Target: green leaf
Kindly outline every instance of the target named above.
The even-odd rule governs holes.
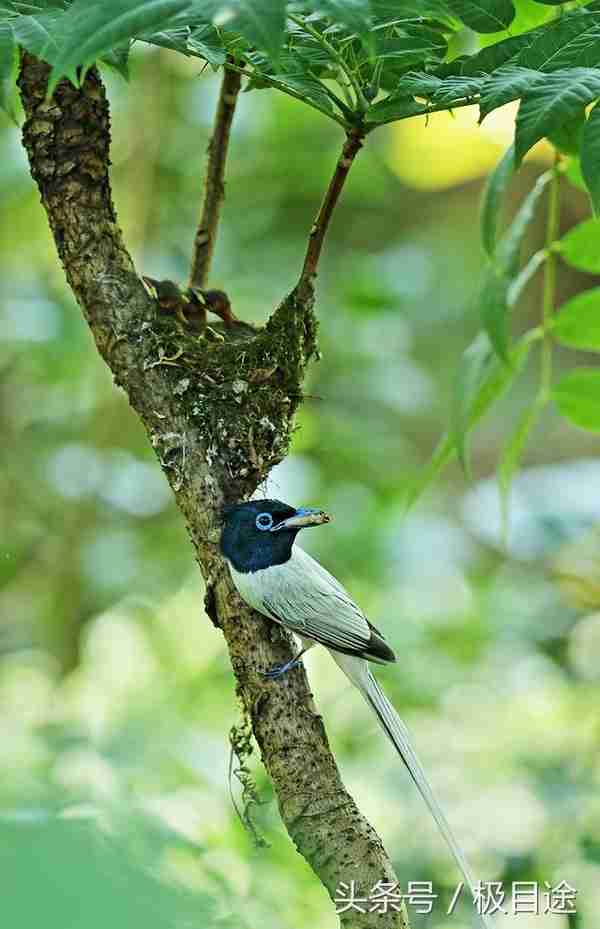
[[[63,24],[66,14],[62,11],[54,11],[19,17],[13,24],[13,28],[16,42],[32,54],[52,64],[58,55],[59,43],[64,29]]]
[[[332,22],[344,25],[350,32],[355,33],[362,39],[370,41],[371,37],[372,14],[370,0],[310,0],[307,7],[328,17]]]
[[[461,66],[460,73],[466,75],[491,74],[507,64],[519,54],[522,50],[530,45],[535,37],[534,33],[522,34],[524,35],[513,36],[485,47],[475,54],[468,57]]]
[[[191,11],[194,0],[105,0],[101,3],[90,4],[89,0],[74,0],[73,4],[62,17],[60,49],[51,62],[53,66],[48,89],[50,95],[61,77],[66,76],[76,84],[78,67],[87,68],[97,59],[125,41],[129,41],[141,34],[168,28],[179,14]]]
[[[565,165],[564,173],[570,184],[576,188],[584,192],[587,192],[587,188],[581,172],[580,158],[576,157],[570,157]]]
[[[510,278],[506,272],[497,268],[493,264],[488,267],[479,298],[479,306],[482,323],[496,354],[504,363],[508,363],[508,341],[507,326],[508,304],[507,296],[510,283]]]
[[[582,110],[572,119],[561,124],[551,132],[548,133],[548,139],[555,148],[564,155],[578,155],[581,147],[583,132],[585,121],[585,112]]]
[[[505,363],[509,363],[508,335],[507,331],[508,311],[514,303],[514,293],[508,298],[518,270],[520,253],[525,234],[534,216],[538,202],[552,176],[552,172],[548,171],[539,177],[517,212],[513,220],[500,241],[488,268],[480,296],[480,310],[483,324],[496,353]]]
[[[514,156],[514,145],[511,145],[489,177],[484,190],[481,204],[480,215],[481,233],[483,245],[488,256],[492,257],[495,251],[498,223],[503,197],[515,171]]]
[[[443,35],[432,30],[421,28],[414,33],[402,36],[382,39],[378,42],[376,53],[377,61],[386,61],[390,60],[399,65],[404,66],[419,62],[429,57],[443,58],[447,52],[447,42]]]
[[[563,377],[555,386],[552,391],[552,397],[562,415],[578,427],[596,432],[600,431],[600,369],[580,367],[574,370]]]
[[[509,102],[520,97],[528,90],[536,86],[537,82],[542,80],[542,76],[534,70],[513,66],[506,66],[490,76],[484,83],[481,90],[480,103],[480,122],[493,110],[504,105]]]
[[[222,0],[218,5],[218,11],[213,17],[213,21],[216,26],[239,32],[252,44],[268,53],[272,62],[276,62],[279,56],[283,41],[285,29],[285,0],[232,0],[228,2]],[[202,10],[202,3],[198,5]]]
[[[515,155],[518,165],[528,150],[538,141],[582,113],[587,105],[600,96],[600,71],[583,68],[574,68],[545,75],[533,88],[525,93],[520,105],[516,123]]]
[[[103,55],[101,60],[119,73],[125,80],[129,81],[129,63],[130,43],[126,42]]]
[[[466,424],[466,431],[470,432],[484,416],[490,408],[509,388],[517,375],[523,368],[527,360],[532,342],[532,334],[527,334],[510,354],[510,366],[502,365],[492,357],[479,388],[473,396]],[[434,481],[456,452],[455,434],[450,433],[442,438],[429,461],[408,484],[404,494],[404,510],[408,511],[428,486]]]
[[[519,55],[518,62],[520,66],[546,72],[550,72],[575,66],[592,67],[600,63],[600,14],[581,11],[576,11],[543,28],[532,44]]]
[[[507,545],[509,532],[509,512],[510,492],[514,475],[519,465],[522,453],[530,433],[537,421],[543,408],[543,403],[536,399],[521,415],[503,451],[498,467],[497,474],[500,496],[504,544]]]
[[[15,105],[15,83],[17,68],[17,48],[11,26],[6,23],[0,23],[0,108],[5,111],[12,120],[16,122]]]
[[[470,466],[466,444],[467,436],[469,429],[469,420],[474,398],[478,393],[483,382],[493,354],[489,339],[484,333],[480,333],[464,352],[460,365],[456,373],[451,411],[451,427],[457,454],[465,475],[470,478]]]
[[[600,107],[597,103],[590,113],[583,129],[581,149],[581,172],[590,196],[595,217],[600,214]]]
[[[470,28],[479,33],[493,33],[508,28],[515,17],[515,9],[511,0],[449,0],[449,8]]]
[[[391,95],[375,104],[369,108],[366,114],[366,119],[367,123],[381,124],[425,113],[427,109],[421,104],[416,102],[412,97]]]
[[[567,264],[580,270],[600,274],[600,220],[591,219],[583,222],[574,227],[554,245],[554,249],[560,254]]]
[[[594,288],[576,296],[564,304],[553,319],[552,330],[553,335],[557,341],[570,347],[594,351],[600,351],[600,288]]]

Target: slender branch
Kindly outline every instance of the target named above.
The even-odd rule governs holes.
[[[316,276],[319,260],[327,230],[332,216],[350,169],[356,156],[362,147],[364,136],[360,130],[351,130],[348,134],[335,170],[322,202],[319,212],[310,232],[309,239],[299,283],[308,283]]]
[[[241,76],[238,72],[224,69],[212,136],[208,148],[208,162],[205,183],[205,194],[200,222],[194,239],[192,263],[190,277],[190,286],[203,288],[206,284],[216,239],[221,207],[224,197],[224,175],[231,128],[241,84]]]
[[[250,79],[255,79],[265,83],[298,100],[311,107],[329,118],[334,120],[346,129],[348,128],[348,124],[343,117],[310,99],[282,82],[271,76],[258,71],[253,71],[236,65],[230,62],[225,62],[224,68],[235,72]]]
[[[23,133],[29,161],[66,275],[103,356],[144,425],[185,520],[207,588],[206,610],[226,639],[238,691],[249,714],[262,759],[274,785],[281,817],[297,849],[334,899],[340,882],[356,881],[356,892],[366,896],[378,881],[396,883],[393,866],[377,834],[345,790],[303,668],[298,668],[275,687],[259,672],[292,657],[290,636],[251,610],[238,598],[218,549],[222,502],[247,498],[288,450],[306,365],[315,350],[312,302],[293,293],[272,316],[266,328],[246,342],[227,341],[206,347],[193,331],[188,335],[175,323],[161,317],[137,274],[119,231],[109,183],[109,111],[98,72],[91,68],[79,88],[62,80],[50,101],[46,97],[49,66],[24,53],[19,81],[26,118]],[[373,914],[349,909],[339,917],[343,929],[407,929],[406,914],[390,910]],[[177,356],[177,365],[163,364],[166,353]],[[361,140],[354,138],[351,144],[358,150]]]

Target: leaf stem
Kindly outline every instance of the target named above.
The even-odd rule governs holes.
[[[348,65],[343,56],[320,32],[300,17],[294,14],[288,13],[288,18],[298,26],[314,38],[321,46],[337,63],[347,78],[354,91],[356,99],[356,105],[359,109],[361,113],[366,111],[368,104],[364,96],[360,85],[352,69]]]
[[[334,120],[346,130],[350,127],[347,121],[333,111],[329,110],[306,97],[275,78],[257,70],[251,71],[227,61],[222,66],[227,70],[236,72],[245,77],[262,81],[290,96],[306,104],[329,118]]]
[[[542,310],[542,327],[544,335],[541,351],[540,386],[540,402],[544,404],[549,400],[552,376],[552,341],[550,331],[552,316],[554,311],[556,284],[556,267],[557,257],[552,247],[559,234],[560,212],[560,182],[559,157],[557,153],[552,171],[552,179],[550,183],[545,243],[546,259],[544,270]]]

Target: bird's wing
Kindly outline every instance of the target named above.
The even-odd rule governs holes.
[[[281,623],[300,636],[314,640],[334,650],[382,661],[394,661],[394,655],[339,582],[306,552],[295,546],[291,557],[287,562],[253,574],[253,604],[262,612]]]

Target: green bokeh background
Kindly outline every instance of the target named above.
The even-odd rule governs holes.
[[[318,284],[322,361],[314,365],[291,456],[271,477],[265,491],[298,504],[319,504],[336,516],[331,526],[302,540],[348,588],[393,646],[399,663],[377,673],[412,730],[427,771],[479,876],[497,880],[568,881],[579,890],[578,916],[510,917],[497,924],[562,929],[594,926],[600,906],[599,697],[600,663],[600,544],[593,527],[600,518],[600,468],[597,439],[571,429],[549,411],[533,436],[515,489],[508,551],[500,544],[494,463],[537,378],[536,361],[473,439],[474,482],[471,486],[453,466],[404,518],[401,501],[408,480],[420,471],[447,422],[453,371],[479,324],[475,296],[482,263],[476,214],[483,180],[478,172],[441,191],[413,189],[395,169],[401,130],[389,128],[370,138],[356,165],[332,228]],[[235,814],[228,788],[229,728],[241,720],[223,639],[202,613],[203,591],[184,526],[140,426],[100,359],[62,275],[16,129],[6,119],[1,125],[0,190],[4,220],[0,235],[0,851],[5,925],[87,929],[98,927],[328,927],[336,924],[328,898],[281,828],[271,788],[256,756],[250,761],[263,803],[252,815],[270,847],[257,850]],[[243,95],[232,143],[226,205],[212,284],[227,288],[238,316],[260,324],[296,279],[306,234],[340,146],[339,130],[309,110],[271,91]],[[113,117],[113,181],[122,227],[140,271],[185,280],[199,204],[202,168],[218,83],[215,77],[170,53],[140,49],[134,56],[131,84],[107,73]],[[307,657],[310,679],[347,786],[386,842],[401,880],[431,880],[440,898],[430,917],[412,914],[414,927],[459,928],[475,924],[465,899],[452,918],[444,915],[459,876],[410,780],[360,701],[322,650]],[[531,287],[514,324],[520,331],[540,317],[538,284]],[[565,224],[587,215],[584,195],[565,186]],[[541,169],[528,162],[510,194],[514,205]],[[581,278],[562,268],[559,299],[577,291]],[[544,211],[528,245],[540,247]]]

